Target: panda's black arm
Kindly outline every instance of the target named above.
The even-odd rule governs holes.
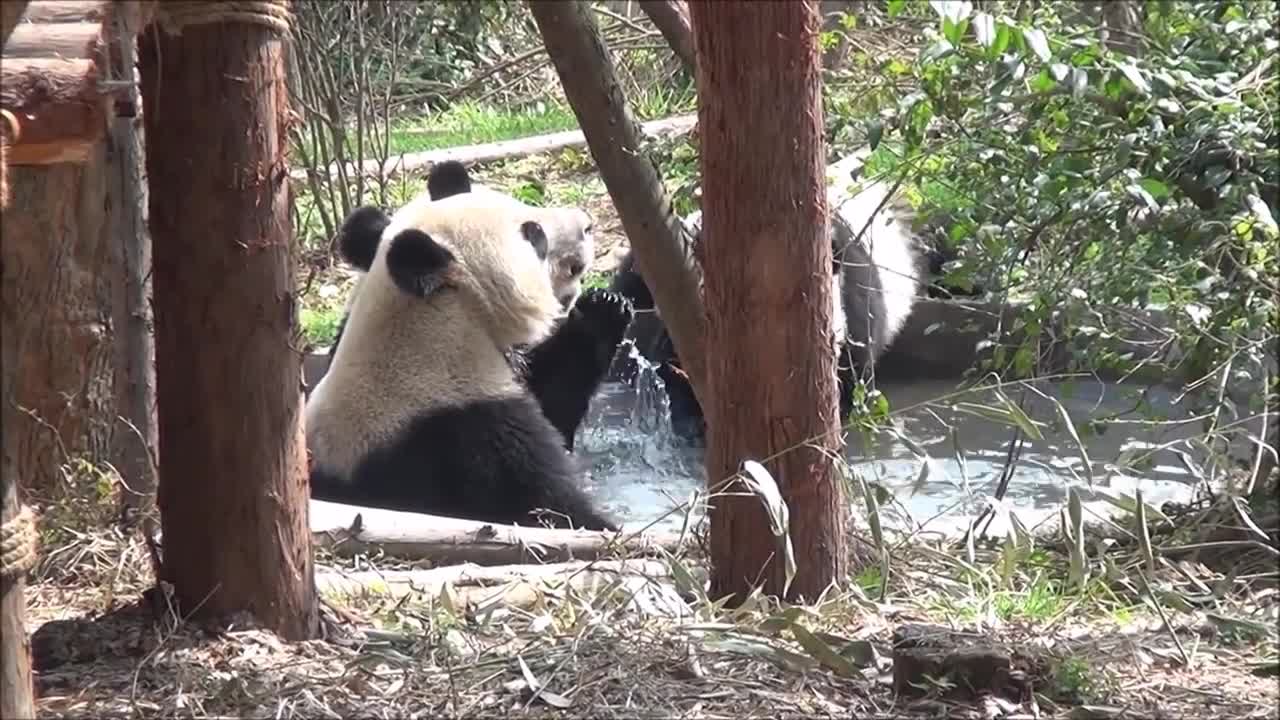
[[[584,294],[564,321],[548,339],[524,352],[521,362],[513,363],[541,408],[544,415],[560,433],[566,449],[573,450],[574,435],[586,416],[590,401],[603,382],[632,317],[630,303],[619,294],[597,289]]]

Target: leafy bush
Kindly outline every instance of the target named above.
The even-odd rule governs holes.
[[[1122,33],[1141,48],[1134,56],[1106,46],[1085,3],[1017,3],[1021,18],[1003,14],[1004,3],[933,2],[938,22],[911,70],[916,90],[864,124],[866,137],[877,150],[868,168],[903,174],[913,183],[925,211],[945,218],[946,241],[960,256],[949,268],[952,285],[975,281],[1026,303],[1020,322],[1032,330],[1060,320],[1083,365],[1126,368],[1135,361],[1092,341],[1122,334],[1138,310],[1158,309],[1181,348],[1179,371],[1186,380],[1229,367],[1259,368],[1273,348],[1280,320],[1276,304],[1280,257],[1275,216],[1280,187],[1277,159],[1277,9],[1271,2],[1164,2],[1133,5],[1137,22]],[[1001,368],[1024,376],[1037,368],[1036,346],[1029,343],[996,355]],[[894,1],[888,10],[919,10],[925,4]]]

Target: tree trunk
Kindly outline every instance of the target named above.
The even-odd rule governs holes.
[[[149,510],[155,493],[155,449],[158,443],[155,422],[155,372],[150,295],[151,283],[151,248],[144,215],[146,196],[139,133],[140,96],[136,86],[130,85],[118,100],[107,138],[110,175],[108,190],[111,227],[122,270],[115,277],[116,380],[115,385],[117,424],[114,433],[113,462],[124,484],[121,494],[122,513],[128,518],[136,510]],[[117,16],[111,55],[114,77],[132,80],[135,76],[137,29],[127,26],[123,16]]]
[[[639,6],[663,36],[692,78],[696,72],[696,64],[694,47],[687,7],[682,0],[640,0]]]
[[[609,53],[600,35],[589,5],[581,0],[558,2],[532,2],[528,4],[562,84],[567,100],[573,109],[630,242],[638,268],[650,288],[696,393],[701,397],[703,374],[703,350],[704,316],[698,276],[681,222],[672,210],[656,168],[642,149],[642,138],[629,111]]]
[[[23,211],[6,213],[0,257],[4,265],[0,309],[5,370],[15,373],[12,400],[0,408],[4,452],[15,463],[23,492],[56,499],[65,491],[63,465],[76,458],[95,464],[108,459],[114,418],[112,319],[112,283],[116,272],[106,209],[106,145],[97,143],[85,163],[10,167],[10,205]]]
[[[711,483],[734,476],[744,459],[778,458],[766,462],[788,504],[797,572],[788,595],[813,600],[831,583],[843,581],[847,555],[844,530],[847,511],[831,458],[839,456],[835,359],[832,352],[831,244],[828,237],[820,58],[817,44],[820,21],[815,1],[781,3],[695,3],[691,7],[697,52],[704,223],[704,294],[707,305],[707,475]],[[715,498],[711,513],[712,595],[744,597],[758,581],[772,594],[782,593],[784,564],[775,561],[775,546],[759,499],[739,496]]]
[[[35,717],[29,640],[25,627],[24,576],[20,567],[0,568],[0,717],[22,719]],[[13,522],[22,509],[18,492],[18,472],[9,453],[0,448],[0,526],[6,535],[15,532]],[[0,119],[0,178],[0,223],[8,204],[8,170],[5,156],[8,144],[13,140],[7,119]],[[3,3],[3,14],[0,18],[0,47],[2,47],[25,10],[27,1]],[[0,404],[7,408],[13,402],[14,368],[10,354],[4,351],[3,363],[0,367]]]
[[[162,577],[173,585],[180,608],[214,619],[245,610],[285,638],[309,638],[318,626],[308,518],[307,464],[302,421],[301,355],[294,342],[297,330],[286,152],[288,113],[283,34],[263,25],[231,20],[184,27],[178,35],[154,26],[142,37],[140,55],[153,250],[160,475],[158,493],[164,547]]]

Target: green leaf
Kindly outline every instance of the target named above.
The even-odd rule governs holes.
[[[1138,184],[1155,199],[1162,199],[1168,197],[1171,192],[1170,188],[1162,182],[1153,178],[1145,177],[1138,181]]]
[[[955,49],[952,43],[945,38],[939,40],[935,43],[927,48],[921,55],[921,62],[926,64],[951,54]]]
[[[994,18],[990,15],[984,12],[977,12],[973,18],[973,25],[975,36],[980,45],[988,49],[992,48],[997,36]]]
[[[963,20],[969,17],[972,12],[972,3],[968,0],[930,0],[930,5],[935,11],[944,21],[949,20],[953,23],[958,24]]]
[[[1047,71],[1042,70],[1041,72],[1037,73],[1029,80],[1028,85],[1033,92],[1040,93],[1047,93],[1057,84]]]
[[[1071,82],[1072,94],[1076,97],[1080,97],[1087,88],[1089,83],[1088,71],[1083,68],[1074,68],[1072,72]]]
[[[1137,91],[1143,95],[1150,95],[1150,86],[1141,70],[1131,63],[1127,62],[1117,62],[1116,67]]]
[[[999,23],[997,27],[994,42],[990,49],[990,57],[997,57],[1003,53],[1008,47],[1011,41],[1012,35],[1012,30],[1007,24]]]
[[[874,151],[879,145],[883,137],[884,129],[883,123],[877,116],[868,121],[867,136],[867,140],[870,150]]]
[[[953,46],[959,44],[969,24],[967,20],[956,22],[948,18],[944,18],[943,23],[943,33],[946,38]]]
[[[800,624],[793,624],[790,629],[797,642],[802,646],[808,655],[837,674],[846,677],[859,677],[860,674],[852,662],[838,654],[825,642],[821,639],[816,637]]]
[[[1043,31],[1037,28],[1029,28],[1022,31],[1023,36],[1034,54],[1043,62],[1048,62],[1051,58],[1051,52],[1049,46],[1047,37]]]
[[[887,7],[887,13],[890,18],[895,17],[905,9],[906,4],[906,0],[888,0]]]
[[[1251,193],[1246,196],[1246,202],[1251,213],[1262,226],[1267,235],[1274,240],[1280,234],[1280,227],[1271,212],[1268,206],[1258,195]]]

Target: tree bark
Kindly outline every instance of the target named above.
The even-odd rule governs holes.
[[[680,60],[691,77],[696,73],[695,53],[689,17],[687,8],[682,0],[639,0],[640,7],[654,25],[661,33],[675,54]]]
[[[114,419],[112,319],[112,279],[116,273],[106,210],[106,150],[101,142],[92,147],[87,163],[10,167],[10,206],[24,211],[6,213],[0,256],[3,266],[0,312],[5,372],[15,373],[11,399],[0,408],[0,433],[4,440],[3,451],[15,465],[24,492],[53,498],[65,491],[62,467],[73,458],[95,463],[108,460]]]
[[[16,572],[0,574],[0,717],[22,719],[35,717],[29,641],[25,626],[25,578]],[[22,508],[18,492],[18,473],[9,453],[0,449],[0,527],[10,530],[11,524]],[[0,191],[0,223],[8,204],[8,196],[6,149],[12,139],[7,120],[0,120]],[[3,14],[0,18],[0,48],[26,9],[27,1],[3,3]],[[5,351],[0,371],[0,404],[7,408],[13,402],[14,368],[10,354]]]
[[[149,509],[154,497],[156,479],[154,451],[158,444],[155,420],[155,359],[150,297],[151,283],[151,245],[144,215],[146,198],[138,113],[141,99],[136,86],[130,85],[120,97],[108,132],[110,220],[121,270],[115,277],[116,378],[115,385],[117,424],[114,434],[113,463],[125,484],[121,494],[122,514],[129,517],[137,510]],[[137,29],[129,26],[123,16],[118,16],[112,44],[113,76],[123,79],[135,78]]]
[[[160,478],[158,492],[164,550],[161,576],[172,584],[182,611],[218,619],[244,610],[285,638],[307,638],[318,628],[308,516],[307,465],[302,420],[301,358],[294,342],[297,332],[286,151],[288,114],[283,34],[258,24],[228,21],[184,27],[178,36],[153,25],[142,37],[140,55],[153,250]]]
[[[697,53],[704,224],[704,294],[707,305],[707,474],[710,483],[735,476],[744,458],[765,461],[789,507],[797,571],[788,596],[813,600],[832,582],[842,582],[848,557],[844,530],[847,510],[831,458],[839,456],[835,359],[829,350],[832,327],[829,242],[818,38],[820,20],[815,1],[780,3],[695,3],[691,7]],[[760,501],[751,496],[716,497],[711,513],[712,595],[745,597],[758,581],[772,594],[781,594],[784,576]]]
[[[701,397],[704,361],[703,356],[704,316],[697,269],[682,224],[673,211],[656,168],[642,149],[642,139],[618,83],[611,56],[603,42],[589,5],[581,0],[557,2],[530,1],[528,5],[581,128],[631,244],[638,268],[651,290],[696,394]]]

